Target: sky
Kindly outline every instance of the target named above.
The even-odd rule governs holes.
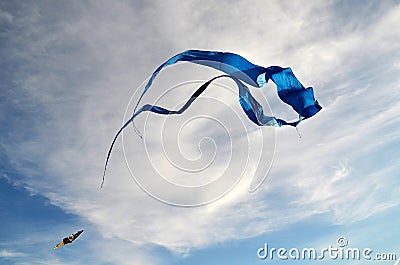
[[[400,179],[400,117],[400,1],[253,1],[151,1],[0,1],[0,264],[28,264],[148,264],[304,264],[395,264],[400,257]],[[187,49],[213,50],[238,53],[257,65],[290,67],[305,86],[312,86],[323,109],[315,116],[299,125],[299,133],[293,128],[260,128],[250,122],[240,108],[234,84],[228,80],[220,80],[208,90],[182,116],[145,115],[137,119],[136,125],[143,135],[141,140],[130,127],[117,142],[112,154],[103,188],[100,187],[107,152],[114,135],[130,114],[147,78],[165,60]],[[200,83],[221,73],[198,65],[180,63],[163,71],[141,103],[155,103],[170,108],[180,107]],[[395,260],[350,260],[328,258],[302,261],[269,256],[262,260],[258,256],[266,245],[270,248],[298,249],[313,248],[320,250],[331,247],[370,249],[375,254],[396,253]],[[278,99],[274,84],[268,83],[264,88],[250,88],[269,113],[288,120],[297,118],[295,113]],[[55,251],[53,246],[70,234],[82,229],[86,230],[76,241]],[[177,190],[162,185],[163,181],[180,185]],[[203,204],[196,207],[180,207],[172,204]],[[254,193],[248,190],[255,183],[262,183]],[[339,247],[339,239],[348,244]]]

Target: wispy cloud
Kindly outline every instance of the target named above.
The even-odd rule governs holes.
[[[253,236],[284,227],[317,214],[327,214],[331,223],[340,224],[355,222],[390,207],[398,207],[400,199],[396,192],[398,166],[398,136],[399,90],[398,59],[399,47],[398,20],[400,9],[399,5],[381,6],[375,9],[364,8],[359,17],[347,20],[340,15],[347,8],[316,1],[305,5],[282,1],[249,6],[247,2],[224,3],[188,1],[184,3],[148,4],[142,6],[125,2],[99,5],[93,3],[49,6],[40,4],[3,8],[0,17],[9,27],[1,32],[4,41],[1,52],[5,67],[1,110],[9,127],[0,129],[2,144],[12,169],[21,173],[23,180],[33,190],[47,197],[56,205],[83,218],[96,226],[105,238],[117,238],[117,246],[122,247],[121,239],[130,242],[139,249],[157,244],[179,253],[186,253],[190,248],[207,246],[232,239]],[[318,116],[300,125],[301,141],[294,130],[283,128],[277,130],[277,149],[275,162],[267,181],[256,194],[249,195],[243,182],[222,200],[202,208],[184,209],[167,206],[147,196],[131,179],[125,165],[120,142],[114,150],[105,188],[98,190],[106,152],[113,134],[121,123],[127,99],[156,65],[173,54],[188,48],[218,49],[239,52],[258,64],[292,66],[299,79],[316,87],[316,94],[325,108]],[[115,247],[103,253],[116,263],[143,262],[147,257],[123,261],[120,257],[128,253]],[[128,141],[133,150],[143,149],[143,141],[133,136]],[[275,113],[285,114],[285,108],[275,104],[273,92],[265,92],[273,96],[270,102]],[[174,83],[174,78],[187,78],[174,73],[171,78],[165,75],[166,82]],[[139,162],[143,153],[133,152],[132,159]],[[382,160],[382,150],[391,156],[389,160]],[[165,83],[161,82],[154,89],[157,94]],[[364,24],[375,11],[379,14]]]
[[[25,254],[20,252],[11,251],[7,250],[1,250],[0,253],[0,258],[10,259],[11,258],[20,257],[25,256]]]

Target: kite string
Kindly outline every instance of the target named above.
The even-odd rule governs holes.
[[[136,126],[134,122],[132,120],[132,124],[135,132],[137,136],[141,139],[143,139],[143,137],[140,131]]]
[[[300,139],[302,138],[299,130],[297,124],[295,127]]]

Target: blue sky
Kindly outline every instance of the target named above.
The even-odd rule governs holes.
[[[400,203],[399,161],[400,63],[400,6],[398,1],[261,1],[251,4],[246,1],[167,1],[104,1],[36,2],[0,1],[0,192],[0,264],[174,264],[298,264],[304,261],[288,260],[259,260],[256,251],[266,243],[273,248],[313,247],[319,249],[336,245],[337,237],[346,236],[349,247],[370,248],[376,252],[400,253],[399,207]],[[232,83],[222,83],[219,89],[209,90],[184,116],[166,119],[152,116],[136,121],[146,136],[142,142],[132,131],[124,136],[124,150],[120,139],[113,152],[104,189],[99,189],[105,156],[111,140],[124,118],[125,109],[131,108],[130,97],[135,98],[142,83],[161,62],[186,49],[220,50],[241,54],[256,64],[290,66],[305,86],[312,86],[324,110],[299,126],[302,139],[293,128],[257,128],[247,120],[231,91]],[[132,179],[131,174],[144,179],[160,174],[169,180],[203,184],[219,176],[231,176],[223,172],[242,172],[240,182],[223,198],[206,206],[191,208],[173,207],[162,203],[145,194]],[[157,102],[166,107],[178,106],[194,89],[168,89],[182,82],[209,79],[218,72],[196,66],[181,64],[164,70],[143,102]],[[295,118],[292,111],[278,100],[272,84],[260,90],[251,90],[263,103],[268,104],[275,115],[288,119]],[[164,158],[162,150],[167,150],[170,159],[183,163],[194,161],[196,167],[208,161],[216,153],[211,167],[200,176],[180,173]],[[352,261],[327,259],[322,261],[306,261],[312,264],[394,264],[396,261]],[[64,237],[80,229],[86,230],[77,241],[56,251],[51,248]],[[272,163],[267,179],[255,193],[248,193],[251,177],[260,178]],[[185,124],[192,116],[216,118],[225,126],[201,120]],[[171,191],[162,190],[170,199],[191,200],[190,194],[180,196]],[[131,169],[130,173],[125,162],[124,151]]]

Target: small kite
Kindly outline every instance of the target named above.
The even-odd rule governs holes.
[[[305,88],[295,76],[290,68],[283,68],[279,66],[271,66],[267,68],[253,64],[238,54],[225,52],[193,50],[188,50],[174,56],[159,66],[154,72],[150,78],[137,102],[132,116],[121,128],[117,133],[114,138],[109,149],[104,169],[102,187],[104,183],[105,174],[112,149],[119,135],[130,123],[134,124],[134,119],[142,112],[149,111],[154,113],[166,115],[179,114],[183,113],[193,102],[208,86],[212,82],[216,79],[226,77],[233,79],[238,87],[239,91],[238,95],[240,104],[245,113],[252,122],[259,126],[269,126],[280,127],[286,125],[296,127],[303,120],[312,117],[322,109],[318,102],[314,96],[314,92],[312,87]],[[160,71],[164,68],[180,61],[189,62],[210,67],[222,71],[225,75],[218,76],[211,79],[205,83],[194,93],[183,107],[179,110],[168,110],[159,106],[146,104],[139,109],[137,109],[143,97],[149,89]],[[252,95],[249,89],[244,83],[261,88],[271,79],[274,82],[277,88],[278,95],[281,100],[292,107],[299,116],[297,121],[289,122],[275,117],[265,116],[261,105]]]
[[[54,249],[56,249],[60,247],[73,242],[84,230],[81,230],[63,239],[62,242],[61,242],[54,246]]]

